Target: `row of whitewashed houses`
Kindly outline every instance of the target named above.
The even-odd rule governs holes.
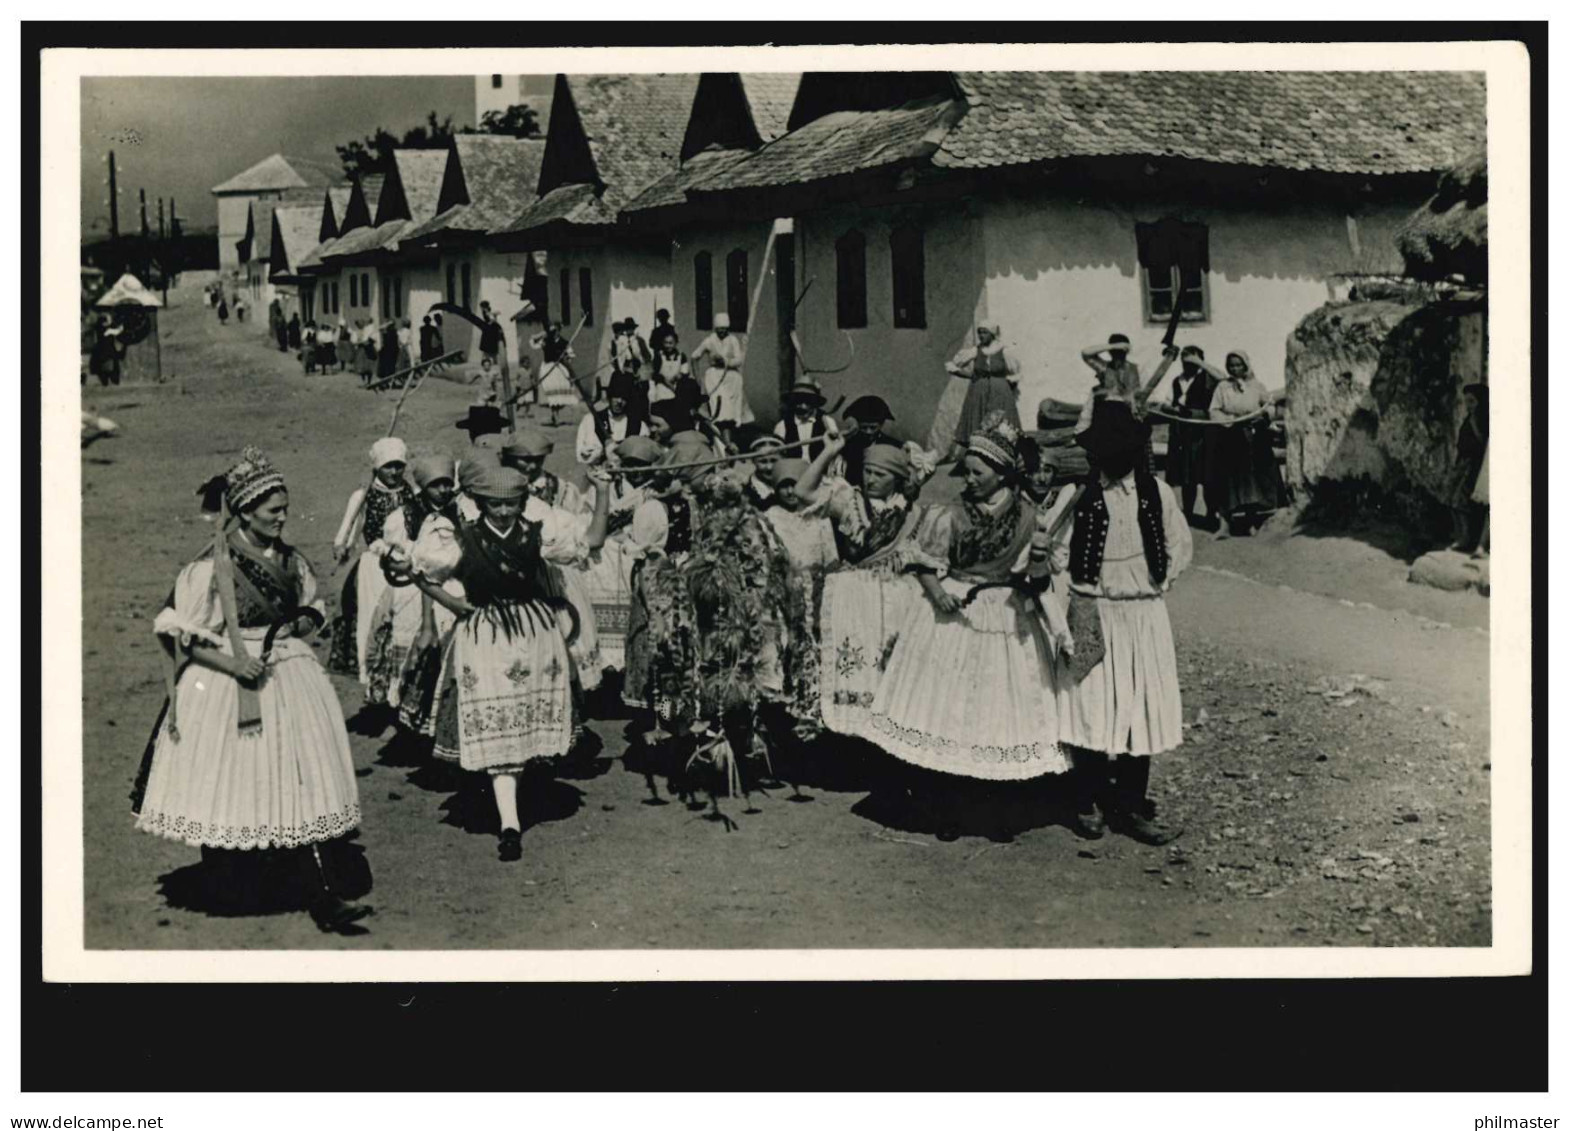
[[[1427,72],[896,72],[779,74],[557,75],[544,139],[459,135],[446,150],[398,150],[390,172],[344,187],[297,187],[253,204],[240,255],[269,300],[275,292],[316,320],[407,317],[417,326],[432,302],[489,303],[506,326],[513,360],[532,325],[510,322],[525,301],[569,331],[583,321],[577,356],[603,360],[611,323],[632,316],[646,336],[657,308],[669,309],[689,351],[723,310],[749,339],[745,377],[754,408],[769,416],[798,370],[789,331],[796,328],[807,367],[844,370],[822,378],[831,396],[880,393],[917,434],[945,385],[944,361],[971,339],[977,322],[997,322],[1020,365],[1023,401],[1083,398],[1089,376],[1080,349],[1122,331],[1146,370],[1156,361],[1173,302],[1182,305],[1181,341],[1200,344],[1211,357],[1242,348],[1268,386],[1282,385],[1287,334],[1347,279],[1399,271],[1395,230],[1431,192],[1437,177],[1485,137],[1485,91],[1481,75]],[[447,318],[446,346],[466,349],[469,327]]]

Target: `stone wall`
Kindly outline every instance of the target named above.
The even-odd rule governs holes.
[[[1464,384],[1484,380],[1484,313],[1480,303],[1427,302],[1407,297],[1325,305],[1306,317],[1286,341],[1287,478],[1300,495],[1321,506],[1380,510],[1405,521],[1425,526],[1438,521],[1454,459],[1455,442],[1464,409],[1460,390]]]

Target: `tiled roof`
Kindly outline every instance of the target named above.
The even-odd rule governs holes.
[[[1431,172],[1452,166],[1485,130],[1484,80],[1478,72],[1136,72],[962,72],[957,75],[970,109],[944,140],[934,165],[977,169],[1075,157],[1168,156],[1223,164],[1356,174]]]
[[[741,73],[740,78],[751,109],[754,125],[764,144],[774,140],[787,132],[787,121],[801,78],[801,73]]]
[[[364,176],[360,181],[361,191],[368,209],[372,217],[375,215],[386,179],[384,174],[377,173]]]
[[[1403,225],[1396,239],[1409,276],[1429,281],[1445,280],[1457,277],[1470,283],[1485,283],[1487,276],[1487,170],[1484,152],[1478,151],[1440,179],[1436,194]]]
[[[722,150],[710,149],[696,155],[676,170],[648,187],[621,210],[624,215],[685,203],[687,189],[729,168],[751,155],[751,151],[743,149]]]
[[[334,230],[342,224],[352,190],[352,186],[334,186],[326,189],[326,198],[330,201],[333,212]]]
[[[677,166],[685,128],[699,77],[693,74],[617,74],[613,75],[569,75],[566,79],[592,153],[598,175],[604,186],[605,203],[611,213]]]
[[[422,239],[443,230],[488,231],[505,225],[536,199],[536,191],[545,142],[537,138],[522,139],[492,135],[460,135],[455,139],[456,153],[469,202],[456,204],[401,236],[403,242]]]
[[[880,111],[843,111],[825,115],[763,147],[759,151],[690,187],[691,192],[720,191],[806,183],[931,155],[958,109],[957,103],[945,100]]]
[[[398,149],[393,152],[398,177],[409,211],[409,218],[419,222],[434,216],[449,152],[446,148],[434,149]]]
[[[294,266],[297,273],[309,269],[317,269],[325,267],[327,256],[333,253],[341,241],[337,239],[330,239],[315,246]]]
[[[273,213],[273,225],[281,241],[283,254],[281,262],[270,257],[270,272],[272,276],[285,275],[297,270],[316,245],[324,208],[319,205],[287,205],[276,208]]]
[[[520,233],[540,228],[551,223],[563,223],[581,225],[609,225],[615,223],[615,213],[596,193],[595,186],[586,184],[561,186],[542,197],[503,227],[496,229],[496,233]]]
[[[340,184],[346,179],[340,166],[312,159],[273,154],[212,189],[213,193],[242,193],[304,187],[324,188],[329,185]]]

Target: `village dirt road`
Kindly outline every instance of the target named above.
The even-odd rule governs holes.
[[[1197,565],[1171,598],[1189,741],[1155,766],[1153,791],[1164,817],[1187,828],[1177,845],[1157,850],[1112,837],[1089,846],[1068,832],[1050,790],[1020,791],[1000,818],[1012,842],[974,835],[946,844],[910,823],[879,787],[876,757],[826,750],[799,804],[780,791],[727,807],[740,826],[731,833],[676,804],[647,806],[644,778],[623,766],[625,718],[594,721],[601,749],[555,778],[525,783],[525,861],[498,863],[487,795],[430,766],[399,766],[386,737],[352,736],[365,821],[358,840],[375,875],[369,933],[349,939],[320,935],[300,911],[223,915],[190,895],[197,850],[135,832],[125,799],[163,691],[151,620],[179,569],[210,536],[193,492],[252,441],[268,449],[291,483],[290,539],[325,573],[343,502],[365,472],[365,451],[387,426],[392,400],[361,391],[352,375],[307,377],[251,323],[221,327],[190,284],[164,316],[165,356],[185,394],[89,389],[83,400],[120,422],[124,434],[83,451],[86,945],[93,948],[531,948],[1485,945],[1490,941],[1488,670],[1485,600],[1471,594],[1424,593],[1403,601],[1401,563],[1354,540],[1279,538],[1274,566],[1260,568],[1264,542],[1215,542],[1200,533]],[[460,449],[467,388],[433,381],[410,401],[402,431],[414,446]],[[572,431],[560,427],[554,467],[569,469]],[[359,687],[335,678],[348,716],[359,709]]]

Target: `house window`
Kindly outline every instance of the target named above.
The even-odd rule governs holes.
[[[350,303],[351,307],[358,305],[358,275],[350,275],[349,279],[350,283]]]
[[[402,281],[401,276],[393,278],[392,282],[393,298],[393,310],[395,316],[401,317],[404,313],[403,304]]]
[[[697,254],[693,259],[694,285],[695,324],[698,330],[711,330],[713,326],[713,293],[712,262],[710,253],[705,251]]]
[[[561,313],[561,320],[563,327],[570,322],[572,316],[571,299],[571,273],[570,268],[562,268],[559,273],[559,282]]]
[[[897,328],[926,328],[924,243],[922,229],[912,224],[895,227],[890,234],[890,254],[893,303],[893,325]]]
[[[585,325],[593,325],[592,280],[591,269],[587,267],[581,267],[578,272],[579,292],[579,304],[582,317]]]
[[[465,311],[472,308],[472,269],[470,264],[466,263],[461,266],[461,304]]]
[[[1210,317],[1207,282],[1209,268],[1208,229],[1204,224],[1167,218],[1155,223],[1136,225],[1138,256],[1143,276],[1145,319],[1151,323],[1167,323],[1171,318],[1174,302],[1179,304],[1183,322],[1208,322]]]
[[[340,298],[339,285],[337,281],[333,281],[330,285],[330,313],[338,313],[340,310]]]
[[[390,280],[386,280],[381,289],[381,300],[382,316],[384,319],[392,316],[392,301]]]
[[[491,77],[491,85],[493,89],[500,89],[502,85],[503,76],[498,74],[493,74]]]
[[[733,330],[744,333],[747,329],[749,308],[747,252],[736,248],[726,257],[726,269],[727,309]]]
[[[836,240],[837,282],[837,304],[838,326],[842,328],[864,328],[867,324],[866,264],[866,247],[864,235],[856,230],[851,230]]]
[[[457,299],[456,282],[456,263],[448,263],[446,270],[446,299],[449,304],[456,304]]]

